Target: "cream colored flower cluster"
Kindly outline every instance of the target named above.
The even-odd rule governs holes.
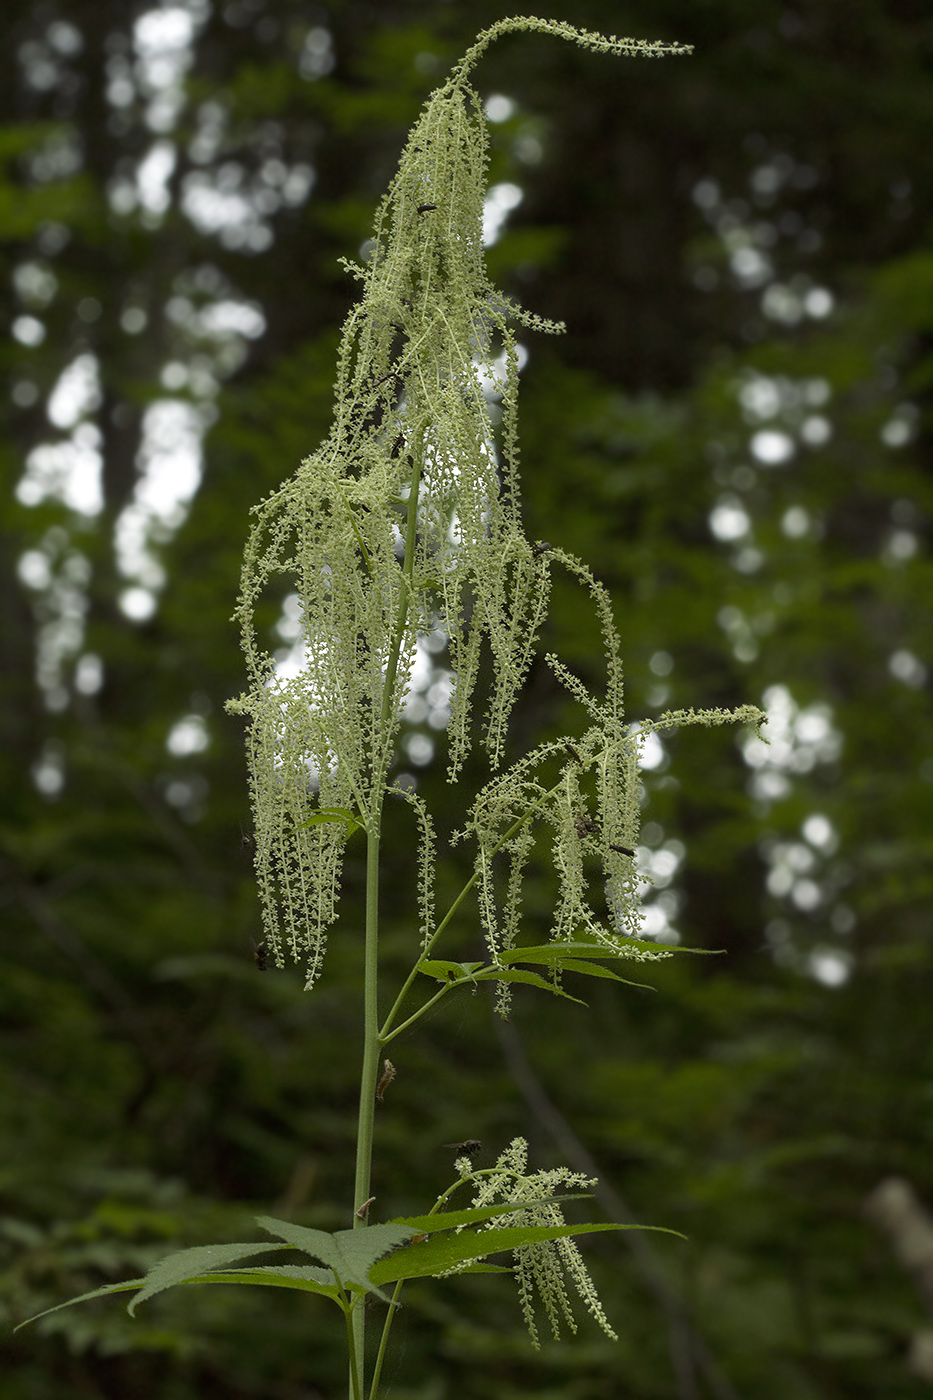
[[[554,1338],[559,1340],[561,1319],[575,1333],[577,1328],[567,1290],[568,1281],[594,1319],[609,1337],[616,1339],[575,1242],[568,1236],[523,1245],[512,1252],[523,1315],[534,1347],[540,1347],[535,1315],[535,1294],[540,1298]],[[596,1185],[596,1181],[562,1167],[527,1173],[528,1142],[518,1136],[500,1156],[494,1167],[477,1175],[473,1207],[483,1207],[503,1202],[514,1203],[527,1202],[527,1208],[492,1217],[485,1228],[491,1231],[524,1226],[560,1227],[566,1224],[560,1205],[545,1199],[566,1188],[587,1188]],[[457,1161],[457,1167],[467,1178],[471,1172],[469,1157]]]

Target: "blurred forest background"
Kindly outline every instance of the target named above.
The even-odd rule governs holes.
[[[509,1281],[474,1277],[409,1288],[391,1380],[394,1400],[670,1400],[913,1400],[931,1389],[909,1360],[923,1299],[863,1212],[868,1193],[894,1172],[933,1205],[933,723],[930,712],[933,323],[933,15],[926,0],[539,0],[533,12],[612,32],[695,44],[692,58],[619,62],[530,35],[500,41],[476,70],[494,138],[486,237],[492,276],[531,310],[569,323],[560,341],[523,334],[522,441],[527,532],[580,553],[611,589],[619,614],[632,720],[671,707],[760,703],[770,712],[770,748],[735,732],[689,732],[648,750],[643,847],[647,933],[723,954],[676,958],[649,974],[657,990],[608,989],[582,1008],[519,995],[511,1032],[497,1032],[487,996],[465,997],[397,1045],[398,1078],[376,1123],[377,1216],[423,1209],[449,1181],[450,1140],[481,1138],[487,1165],[515,1133],[529,1137],[534,1165],[594,1163],[607,1212],[681,1229],[689,1242],[629,1233],[584,1246],[620,1343],[583,1321],[576,1341],[531,1352]],[[248,940],[259,935],[240,724],[222,709],[244,682],[231,614],[250,507],[289,474],[327,431],[337,332],[355,291],[336,258],[358,255],[419,105],[480,28],[514,11],[497,0],[6,0],[0,20],[0,229],[4,314],[0,521],[3,617],[0,1052],[2,1314],[8,1325],[73,1293],[128,1276],[183,1244],[254,1237],[253,1213],[268,1211],[330,1229],[347,1225],[356,1094],[361,847],[350,846],[346,910],[311,998],[294,972],[255,973]],[[131,1321],[117,1300],[65,1312],[0,1343],[5,1400],[87,1395],[115,1400],[330,1400],[343,1392],[342,1335],[314,1300],[223,1288],[165,1296]],[[400,758],[449,830],[480,773],[446,787],[444,654],[425,659]],[[408,818],[400,818],[384,892],[388,955],[406,967],[414,931]],[[545,643],[587,674],[600,664],[576,597],[560,593]],[[514,730],[515,750],[561,725],[563,701],[543,666],[532,674]],[[266,619],[284,655],[296,634],[286,595]],[[527,932],[545,932],[551,876],[539,870]]]

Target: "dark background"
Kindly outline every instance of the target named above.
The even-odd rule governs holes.
[[[906,1363],[924,1305],[862,1212],[871,1189],[895,1172],[933,1201],[930,620],[933,22],[928,4],[897,0],[575,2],[534,8],[594,29],[695,44],[692,58],[619,62],[533,35],[503,39],[480,64],[476,84],[494,104],[492,182],[523,192],[488,255],[494,278],[533,311],[569,323],[561,341],[523,334],[522,449],[527,531],[581,554],[614,593],[633,718],[669,707],[763,703],[774,714],[768,758],[729,731],[683,733],[646,776],[645,868],[655,869],[654,920],[720,957],[674,959],[650,975],[657,991],[593,994],[589,1010],[520,995],[503,1043],[484,995],[448,1007],[397,1047],[398,1078],[377,1123],[378,1216],[423,1209],[450,1180],[445,1141],[480,1137],[488,1161],[522,1132],[539,1167],[589,1151],[612,1195],[594,1207],[683,1230],[689,1242],[622,1234],[585,1248],[620,1343],[612,1345],[585,1319],[574,1342],[531,1352],[508,1281],[477,1278],[409,1288],[389,1380],[402,1398],[909,1400],[930,1390]],[[357,254],[419,104],[501,3],[181,1],[160,11],[116,0],[6,1],[0,21],[0,230],[4,308],[2,541],[0,1227],[7,1324],[77,1292],[130,1275],[182,1244],[252,1237],[252,1214],[269,1211],[330,1229],[348,1223],[357,1065],[360,850],[350,846],[344,914],[313,997],[292,971],[256,976],[248,940],[258,934],[240,723],[222,709],[244,682],[231,616],[249,510],[327,431],[337,332],[354,289],[335,260]],[[343,1334],[322,1302],[221,1288],[166,1295],[130,1321],[117,1300],[65,1312],[1,1342],[5,1400],[340,1396]],[[408,825],[391,832],[383,901],[390,968],[404,969],[413,938]],[[558,593],[545,645],[595,677],[594,639],[571,594]],[[515,750],[568,720],[543,667],[532,674],[514,729]],[[412,767],[443,831],[453,827],[481,771],[447,788],[439,761]],[[552,884],[541,868],[529,897],[528,934],[544,935]],[[159,462],[177,482],[188,450],[188,500],[152,494]],[[443,860],[440,897],[456,888],[460,866]]]

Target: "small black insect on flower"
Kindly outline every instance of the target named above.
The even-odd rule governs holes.
[[[258,972],[265,972],[268,967],[268,948],[265,940],[257,944],[255,940],[250,938],[250,944],[254,961]]]
[[[443,1144],[444,1148],[455,1149],[457,1157],[466,1156],[472,1159],[482,1150],[482,1141],[474,1139],[470,1139],[458,1142],[452,1142]]]

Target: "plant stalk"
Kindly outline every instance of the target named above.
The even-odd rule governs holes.
[[[378,988],[379,880],[381,825],[388,765],[391,757],[390,735],[393,729],[392,700],[395,689],[403,639],[408,622],[416,543],[421,459],[420,452],[413,452],[413,464],[398,607],[387,660],[379,727],[373,743],[372,808],[367,829],[367,854],[363,1015],[364,1043],[361,1069],[352,1228],[366,1228],[369,1214],[357,1214],[370,1197],[374,1122],[381,1038],[379,1033]],[[355,1397],[365,1376],[365,1310],[362,1299],[350,1315],[350,1396]]]
[[[369,1395],[369,1400],[378,1400],[378,1388],[392,1323],[396,1312],[399,1306],[398,1300],[405,1280],[399,1280],[396,1284],[390,1304],[387,1312],[373,1373]]]

